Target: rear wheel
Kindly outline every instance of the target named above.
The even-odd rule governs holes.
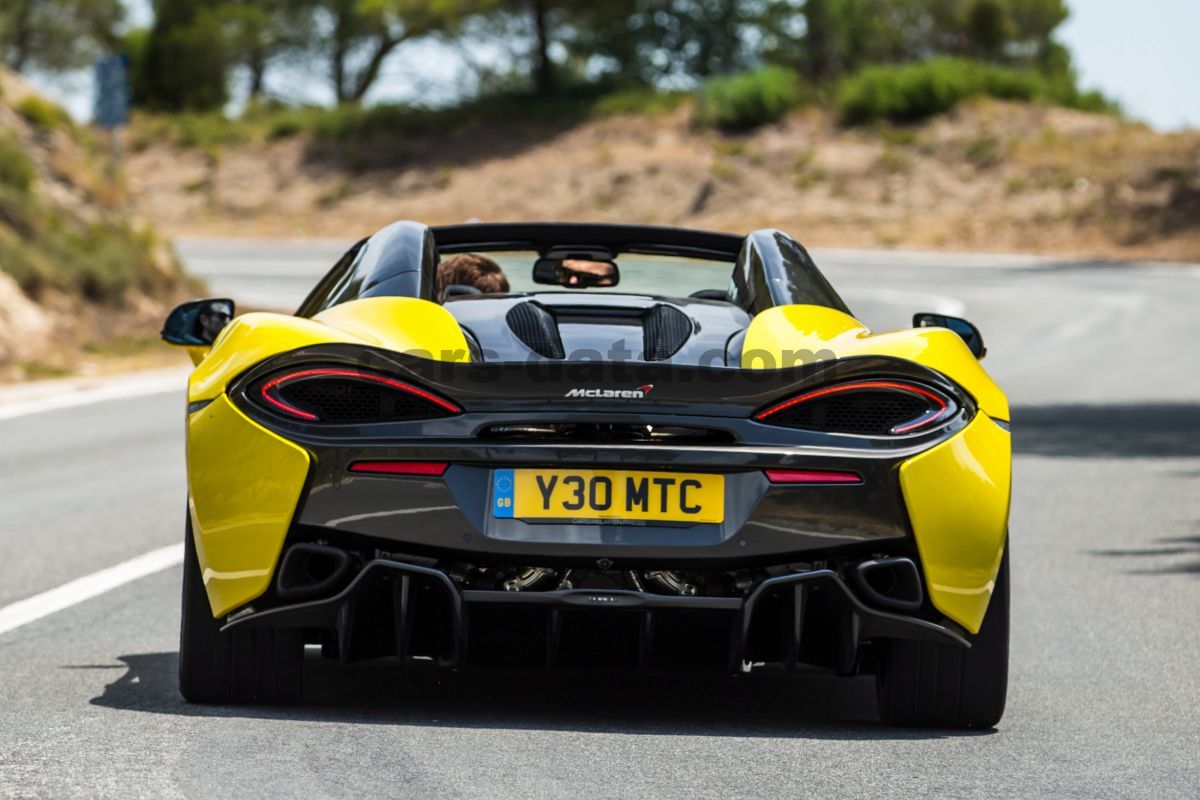
[[[189,513],[186,526],[179,667],[179,691],[188,702],[207,704],[288,704],[298,702],[301,694],[303,646],[298,630],[259,628],[221,632],[219,620],[213,618],[200,571]]]
[[[1006,549],[987,611],[978,635],[971,637],[971,648],[909,640],[889,640],[882,649],[877,676],[877,687],[880,713],[883,721],[892,725],[956,728],[989,728],[998,723],[1004,712],[1007,690],[1009,626],[1009,559]]]

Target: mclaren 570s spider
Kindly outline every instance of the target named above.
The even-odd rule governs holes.
[[[875,333],[857,320],[799,243],[775,230],[745,236],[661,227],[550,223],[435,226],[400,221],[351,247],[294,313],[235,313],[232,300],[212,299],[183,304],[168,317],[163,338],[188,349],[195,363],[187,404],[188,500],[180,661],[181,693],[192,703],[298,703],[306,657],[352,661],[388,657],[448,668],[486,667],[829,672],[875,675],[882,720],[895,725],[993,727],[1003,714],[1007,685],[1009,602],[1007,548],[1011,455],[1008,399],[978,363],[985,353],[980,332],[966,320],[922,312],[909,330]],[[508,274],[507,293],[439,280],[439,264],[465,253],[489,259]]]

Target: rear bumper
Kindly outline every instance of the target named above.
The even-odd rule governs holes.
[[[431,660],[446,668],[485,659],[474,645],[497,631],[508,637],[513,629],[489,617],[477,632],[472,624],[484,611],[503,616],[507,611],[534,612],[533,638],[506,640],[527,665],[560,666],[570,641],[588,626],[589,611],[609,629],[618,618],[627,622],[625,640],[614,649],[627,654],[628,666],[647,668],[663,666],[678,649],[669,639],[670,623],[684,620],[682,628],[695,645],[695,623],[702,619],[716,627],[717,658],[706,663],[736,671],[747,671],[753,663],[773,662],[792,668],[801,661],[813,661],[804,654],[810,640],[820,639],[822,649],[833,639],[831,667],[846,675],[856,671],[861,644],[887,638],[924,640],[969,647],[969,641],[955,626],[879,610],[863,603],[834,570],[815,569],[767,578],[742,597],[690,597],[621,590],[579,589],[526,592],[463,590],[445,571],[381,557],[366,564],[340,592],[328,598],[235,615],[223,629],[258,627],[299,628],[318,634],[342,661],[396,654],[403,660]],[[705,663],[689,652],[689,666]],[[816,621],[821,635],[807,631]],[[724,625],[728,636],[718,634]]]
[[[388,550],[477,560],[554,565],[585,565],[603,557],[627,565],[699,568],[777,562],[910,538],[897,472],[901,458],[865,458],[748,448],[657,448],[612,446],[544,447],[424,445],[397,447],[314,448],[314,475],[297,521],[313,535],[356,535],[388,543]],[[722,523],[673,526],[660,524],[618,525],[583,521],[550,523],[495,517],[490,513],[493,469],[528,466],[633,468],[719,472],[725,475],[725,518]],[[355,460],[443,461],[452,464],[440,479],[365,476],[347,471]],[[863,475],[863,483],[853,485],[776,486],[769,482],[763,470],[770,468],[848,469]]]

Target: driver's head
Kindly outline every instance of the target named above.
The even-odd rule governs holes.
[[[203,310],[198,314],[195,325],[197,334],[206,341],[214,341],[218,335],[231,320],[230,309],[225,305],[216,304],[211,307]]]
[[[500,265],[492,259],[478,254],[467,253],[452,256],[439,262],[436,278],[437,298],[442,301],[447,286],[455,284],[473,287],[484,293],[506,293],[510,291],[509,283]]]
[[[567,259],[562,262],[562,268],[560,272],[560,281],[563,285],[571,287],[588,286],[610,286],[615,284],[614,277],[615,271],[613,265],[609,262],[580,259]]]

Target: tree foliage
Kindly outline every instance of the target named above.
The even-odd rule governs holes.
[[[50,71],[70,70],[90,65],[101,51],[113,45],[117,38],[116,30],[123,18],[123,8],[119,0],[3,0],[0,4],[0,52],[6,65],[17,71],[35,68]]]
[[[132,56],[134,100],[138,105],[155,110],[174,112],[219,109],[228,101],[228,76],[231,48],[224,22],[224,4],[219,0],[154,0],[155,22],[146,36],[138,42],[141,49]]]
[[[338,103],[359,103],[376,82],[385,61],[404,43],[437,33],[451,31],[465,16],[492,5],[481,0],[317,0],[312,4],[317,17],[312,47],[328,63],[331,85]]]
[[[777,65],[801,73],[813,86],[832,84],[869,66],[909,64],[942,57],[969,58],[1074,80],[1069,53],[1053,36],[1068,14],[1066,0],[178,0],[153,0],[156,20],[149,31],[128,33],[124,39],[135,66],[135,101],[146,107],[168,111],[220,109],[227,101],[233,76],[244,77],[251,99],[264,95],[268,71],[283,63],[303,63],[318,71],[338,104],[360,104],[377,83],[387,61],[408,44],[422,38],[489,37],[502,39],[513,54],[507,63],[486,66],[504,80],[495,83],[506,90],[530,90],[543,97],[565,94],[584,83],[680,89],[703,85],[711,79]],[[10,64],[65,70],[88,62],[102,45],[110,45],[120,18],[120,0],[5,0],[0,10],[0,43]],[[727,86],[756,87],[752,81]]]

